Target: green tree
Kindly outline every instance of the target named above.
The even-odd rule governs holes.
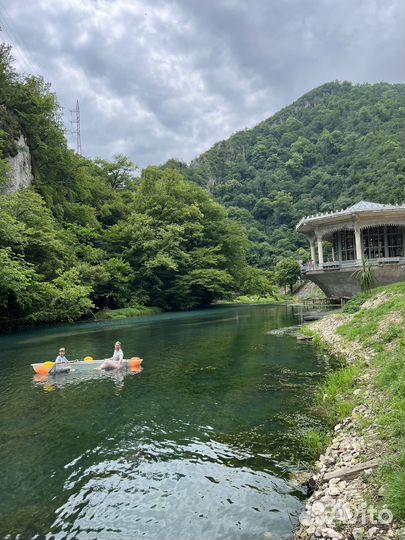
[[[120,257],[113,257],[106,260],[96,267],[93,276],[92,286],[93,290],[92,298],[98,307],[103,308],[119,308],[129,306],[132,296],[132,290],[134,275],[129,263],[125,261]]]
[[[237,286],[240,269],[246,266],[245,253],[247,242],[243,228],[238,224],[229,220],[225,210],[203,189],[189,182],[174,169],[149,168],[145,170],[126,219],[122,220],[106,232],[106,239],[111,253],[119,253],[130,263],[134,276],[134,285],[152,304],[171,309],[205,305],[219,296],[229,293]]]
[[[14,256],[10,248],[0,248],[0,303],[2,314],[0,321],[6,321],[20,318],[22,314],[30,313],[39,305],[43,304],[43,297],[41,296],[40,277],[35,271],[33,265],[27,263],[20,257]]]
[[[113,189],[120,189],[127,188],[134,179],[134,172],[139,168],[123,154],[119,153],[113,156],[114,162],[109,162],[100,158],[96,159],[95,162],[102,172],[107,178],[110,184]]]
[[[73,321],[89,313],[94,306],[90,298],[91,288],[81,284],[78,272],[75,268],[62,273],[50,282],[43,283],[42,288],[43,296],[44,300],[41,305],[30,317],[31,320],[36,322],[47,321]]]
[[[241,291],[243,294],[254,295],[263,296],[261,297],[271,296],[276,297],[275,287],[270,278],[269,272],[267,272],[258,268],[251,267],[247,267],[243,273],[241,277]]]
[[[290,291],[292,294],[294,284],[297,282],[300,277],[301,273],[300,265],[295,259],[291,258],[286,258],[279,261],[276,266],[275,277],[277,284],[285,288],[288,286],[290,287]]]

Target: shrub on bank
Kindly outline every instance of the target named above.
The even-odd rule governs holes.
[[[163,311],[159,308],[155,307],[148,307],[140,305],[124,308],[112,310],[104,310],[99,312],[96,316],[97,319],[102,320],[119,320],[134,317],[157,314]]]

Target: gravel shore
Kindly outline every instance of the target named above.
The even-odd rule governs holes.
[[[373,419],[372,401],[379,398],[372,382],[373,368],[369,366],[374,353],[361,343],[347,341],[336,333],[336,329],[341,325],[350,321],[353,315],[339,314],[326,317],[311,325],[312,329],[328,347],[331,353],[343,358],[348,365],[359,362],[366,366],[362,371],[353,390],[353,395],[358,397],[359,404],[353,410],[351,416],[335,426],[332,442],[316,463],[314,469],[315,490],[307,502],[294,537],[296,540],[321,539],[353,540],[368,539],[383,540],[388,539],[405,540],[405,528],[401,528],[393,522],[391,512],[381,504],[382,488],[378,486],[378,465],[387,450],[378,435],[378,427]],[[362,469],[362,464],[372,461],[372,467]],[[324,478],[332,475],[338,470],[337,476],[328,480]],[[379,298],[373,301],[378,302],[383,302],[385,298]],[[362,470],[349,474],[353,468]]]

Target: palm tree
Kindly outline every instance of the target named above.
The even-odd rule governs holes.
[[[353,273],[353,277],[359,280],[360,284],[361,291],[365,292],[370,290],[375,287],[376,283],[376,279],[375,272],[373,268],[370,264],[367,258],[363,257],[361,261],[361,268]]]

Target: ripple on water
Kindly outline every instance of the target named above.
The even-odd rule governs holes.
[[[112,540],[123,540],[137,538],[189,540],[193,538],[199,539],[244,538],[263,538],[263,531],[270,530],[276,539],[288,534],[301,508],[300,502],[284,480],[262,471],[254,471],[246,467],[228,467],[223,456],[234,456],[234,449],[221,446],[221,456],[210,445],[191,443],[188,453],[195,458],[185,459],[183,450],[181,458],[172,458],[158,461],[119,459],[106,459],[83,470],[73,471],[65,486],[66,492],[70,493],[64,505],[59,508],[48,538],[85,540],[105,538]]]
[[[271,531],[273,540],[290,537],[302,505],[302,495],[283,478],[304,458],[298,436],[314,423],[309,412],[310,396],[317,381],[328,368],[327,360],[315,354],[311,344],[302,345],[291,335],[268,335],[268,330],[295,325],[300,321],[297,313],[288,307],[260,307],[230,307],[191,313],[169,314],[140,320],[63,326],[33,330],[0,338],[0,403],[1,461],[8,466],[0,468],[0,537],[12,537],[65,540],[177,540],[264,539],[264,534]],[[90,370],[86,373],[72,372],[70,376],[33,384],[30,363],[54,358],[59,346],[65,346],[71,358],[81,358],[85,355],[101,358],[108,354],[116,338],[125,343],[125,352],[140,355],[145,359],[143,373],[121,377]]]

